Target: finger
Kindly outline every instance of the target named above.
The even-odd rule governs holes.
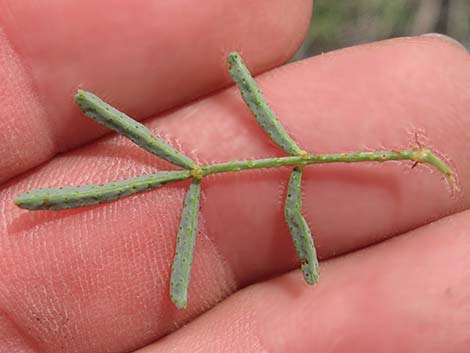
[[[12,234],[2,237],[0,265],[5,268],[0,303],[18,327],[31,327],[30,337],[47,339],[44,350],[61,352],[63,344],[70,351],[116,350],[136,348],[154,340],[194,317],[242,286],[298,266],[282,213],[285,186],[290,172],[286,170],[217,176],[202,180],[201,216],[187,311],[177,311],[168,299],[168,279],[179,215],[186,184],[168,186],[158,191],[126,199],[104,206],[58,213],[42,212],[30,214],[14,208],[12,202],[3,206],[5,217],[0,234]],[[310,222],[320,256],[326,258],[364,246],[467,207],[470,201],[465,181],[470,180],[467,131],[469,102],[464,91],[470,75],[467,54],[445,42],[429,38],[395,40],[342,51],[283,68],[260,78],[260,84],[285,127],[306,151],[325,152],[383,148],[402,148],[414,143],[415,129],[424,129],[432,147],[445,154],[456,169],[461,181],[462,192],[452,199],[441,176],[423,167],[412,169],[404,163],[322,166],[304,168],[304,215]],[[179,136],[178,144],[187,155],[203,163],[270,156],[282,153],[268,141],[251,117],[236,91],[232,89],[164,116],[149,125],[163,136]],[[155,171],[151,156],[119,138],[109,139],[57,159],[2,191],[0,200],[12,200],[15,194],[31,187],[97,183]],[[51,325],[73,333],[74,340],[58,337]],[[390,68],[382,64],[394,55],[393,75],[389,75]],[[38,313],[44,323],[36,325]],[[161,162],[159,169],[169,168]],[[130,316],[128,307],[135,308]]]
[[[296,271],[269,281],[246,288],[180,330],[159,342],[138,351],[139,353],[174,352],[272,352],[401,352],[405,353],[424,352],[467,352],[470,342],[470,335],[468,331],[468,313],[470,309],[470,275],[468,270],[470,250],[470,212],[466,211],[413,231],[406,235],[358,252],[323,263],[323,280],[317,287],[308,287],[298,280],[300,273]]]
[[[92,91],[139,119],[186,102],[228,83],[228,76],[224,70],[224,58],[230,51],[239,50],[249,56],[255,72],[265,70],[286,61],[298,46],[308,25],[311,11],[311,1],[304,0],[291,7],[284,1],[230,1],[208,0],[197,2],[186,0],[167,2],[142,2],[137,6],[130,2],[102,1],[42,1],[40,5],[32,6],[31,2],[5,1],[0,1],[0,20],[3,30],[0,34],[0,91],[2,96],[0,131],[0,182],[48,160],[55,154],[79,145],[106,132],[79,114],[71,99],[79,87]]]

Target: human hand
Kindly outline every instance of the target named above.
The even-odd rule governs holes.
[[[336,351],[465,352],[470,342],[467,326],[470,297],[468,258],[470,248],[467,180],[470,173],[469,147],[470,57],[462,49],[441,39],[429,37],[398,39],[339,51],[284,67],[257,78],[271,105],[293,137],[309,152],[326,152],[409,147],[418,131],[423,143],[445,154],[455,167],[463,191],[451,197],[441,176],[420,165],[412,170],[408,163],[312,166],[306,169],[304,180],[304,216],[309,220],[322,261],[320,283],[310,288],[303,281],[281,209],[289,170],[239,173],[204,180],[200,221],[187,310],[177,310],[168,298],[169,275],[184,187],[177,184],[101,206],[60,212],[27,212],[14,207],[13,196],[32,187],[100,183],[169,167],[117,135],[89,142],[106,131],[79,113],[71,99],[78,86],[93,91],[132,116],[146,118],[145,124],[202,163],[282,154],[260,131],[234,87],[166,113],[160,111],[178,106],[230,82],[225,67],[225,55],[239,49],[254,72],[280,65],[294,52],[309,21],[310,3],[303,0],[295,9],[285,1],[222,3],[218,0],[191,7],[193,3],[134,7],[102,3],[41,3],[44,16],[37,17],[37,9],[19,2],[9,2],[0,13],[4,35],[0,37],[0,69],[2,93],[0,145],[3,157],[0,163],[2,220],[0,234],[0,352],[128,352],[147,346],[138,352],[283,352]],[[359,250],[383,240],[382,244]]]

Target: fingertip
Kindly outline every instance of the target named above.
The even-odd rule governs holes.
[[[462,43],[455,39],[447,35],[439,33],[427,33],[420,36],[422,37],[429,38],[429,39],[443,42],[447,45],[450,44],[455,47],[461,49],[463,49],[468,55],[468,51],[467,49]]]

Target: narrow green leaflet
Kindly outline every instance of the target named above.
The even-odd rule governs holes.
[[[75,99],[78,106],[83,113],[97,122],[113,130],[126,137],[147,151],[171,163],[186,169],[191,169],[196,166],[195,162],[183,154],[161,139],[157,137],[146,127],[108,104],[92,93],[82,90],[78,90]]]
[[[285,218],[287,223],[297,252],[301,263],[301,268],[305,281],[309,284],[313,284],[317,282],[319,278],[318,268],[319,266],[313,241],[311,232],[307,223],[301,213],[302,201],[301,187],[302,169],[296,166],[293,170],[290,178],[285,205]]]
[[[247,68],[244,64],[239,54],[234,52],[228,56],[227,61],[229,72],[240,91],[243,99],[254,116],[260,126],[271,138],[274,142],[286,152],[291,155],[300,155],[305,154],[287,133],[269,106],[262,94],[257,84]]]
[[[16,205],[22,208],[32,210],[56,210],[73,208],[98,204],[111,201],[137,193],[154,189],[167,183],[186,179],[190,177],[190,171],[166,171],[122,180],[100,185],[93,185],[53,188],[45,188],[35,189],[18,195],[15,200]]]
[[[190,278],[191,267],[192,263],[197,229],[198,225],[198,220],[200,193],[200,180],[194,178],[186,195],[182,212],[177,239],[176,250],[171,272],[170,295],[173,302],[180,309],[187,307],[187,295]]]

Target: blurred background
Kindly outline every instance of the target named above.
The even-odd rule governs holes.
[[[309,33],[303,45],[295,56],[295,60],[325,52],[335,49],[393,37],[418,35],[426,33],[435,32],[446,34],[454,38],[470,49],[470,0],[358,0],[354,1],[334,0],[315,0],[314,12]]]

